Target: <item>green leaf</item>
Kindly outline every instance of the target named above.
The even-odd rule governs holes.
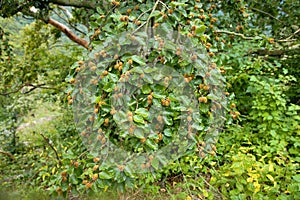
[[[153,92],[153,97],[157,99],[162,99],[166,98],[166,95],[161,94],[157,92]]]
[[[151,162],[151,166],[156,170],[160,169],[159,168],[159,162],[158,157],[157,159],[156,157],[152,159]]]
[[[140,116],[141,116],[145,119],[147,119],[149,115],[149,111],[144,108],[140,108],[136,110],[135,113]]]
[[[168,137],[172,137],[172,130],[170,128],[166,128],[168,129],[165,129],[163,133],[164,133],[164,135]]]
[[[152,90],[148,84],[146,84],[142,86],[141,90],[143,94],[149,94],[153,91]]]
[[[141,65],[141,66],[145,66],[146,64],[144,60],[142,60],[144,59],[139,56],[135,55],[131,57],[133,61]]]
[[[154,67],[146,67],[144,70],[145,73],[152,73],[157,71],[158,69]]]
[[[70,177],[70,182],[75,185],[79,184],[78,183],[78,181],[75,175],[73,173]]]
[[[151,76],[147,74],[145,74],[143,80],[148,83],[151,84],[153,84],[153,80]]]
[[[166,125],[172,125],[173,123],[173,121],[171,117],[169,116],[163,116],[163,119]]]
[[[198,35],[198,36],[203,34],[205,31],[207,27],[204,25],[200,25],[202,26],[197,27],[195,31],[196,35]]]
[[[144,120],[142,116],[138,115],[134,115],[133,120],[136,122],[140,123],[144,123]]]
[[[99,174],[99,178],[102,179],[111,179],[112,177],[112,176],[105,172],[100,172]]]
[[[153,140],[149,139],[147,139],[145,143],[147,146],[154,150],[158,149],[157,148],[157,145]]]
[[[137,127],[134,132],[134,134],[137,138],[141,139],[145,137],[144,132],[145,132],[144,129],[143,129],[139,127]]]
[[[149,18],[159,16],[160,15],[160,11],[158,10],[156,10],[153,12],[152,13],[149,17]]]
[[[300,174],[293,176],[293,178],[295,181],[300,183]]]
[[[188,5],[187,4],[179,2],[172,1],[170,4],[170,6],[175,7],[180,6],[184,7]]]

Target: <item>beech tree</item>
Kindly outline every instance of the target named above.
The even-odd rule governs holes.
[[[28,91],[50,86],[40,82],[30,82],[40,75],[52,76],[42,70],[43,61],[56,60],[55,66],[49,66],[49,71],[63,67],[67,86],[65,100],[75,111],[82,141],[105,152],[109,149],[104,147],[108,141],[129,151],[146,153],[147,157],[140,159],[137,166],[133,167],[128,164],[130,157],[121,164],[110,155],[110,165],[98,166],[105,158],[88,153],[89,145],[83,146],[80,139],[72,138],[72,148],[60,148],[62,157],[46,164],[47,168],[39,172],[39,178],[36,182],[49,189],[52,195],[68,195],[102,191],[112,188],[122,191],[126,188],[133,188],[146,185],[160,185],[163,190],[153,189],[157,192],[165,191],[163,180],[170,179],[170,187],[176,186],[178,177],[184,181],[189,175],[187,199],[207,197],[213,199],[230,198],[260,199],[266,196],[287,199],[289,195],[295,198],[299,195],[299,178],[297,174],[299,158],[299,151],[300,71],[298,66],[300,54],[300,31],[299,22],[300,2],[292,0],[269,0],[262,2],[250,0],[194,0],[142,0],[112,1],[49,0],[41,1],[21,0],[17,1],[1,0],[1,16],[5,18],[21,16],[35,21],[35,26],[43,26],[47,31],[26,32],[33,37],[24,46],[39,50],[34,54],[30,54],[27,62],[18,62],[10,52],[14,47],[4,40],[1,44],[1,69],[0,74],[5,80],[0,86],[2,96],[15,95],[25,86]],[[49,42],[46,38],[54,37],[52,41],[56,45],[56,39],[62,37],[60,33],[64,33],[69,39],[81,48],[80,52],[70,58],[63,53],[58,57],[55,51],[51,51],[52,59],[48,59]],[[172,157],[153,156],[152,153],[172,143],[173,137],[180,134],[184,136],[183,144],[174,144],[169,152],[188,147],[184,158],[172,163]],[[192,97],[176,91],[175,87],[194,95],[199,106],[195,110],[201,114],[192,116],[194,107],[189,108],[183,107],[187,115],[179,115],[181,101]],[[175,32],[187,38],[186,42],[194,51],[184,51],[173,43],[167,43],[159,33],[167,37]],[[23,73],[15,87],[7,87],[7,83],[13,82],[13,75],[18,66],[31,66],[32,62],[39,68],[33,76],[29,67],[23,67],[19,74]],[[147,65],[152,62],[158,63],[181,74],[181,78]],[[127,81],[131,88],[141,90],[133,95],[124,92],[119,84]],[[152,121],[164,126],[161,130],[148,133],[144,131]],[[151,118],[156,112],[151,112],[152,105],[166,110],[162,114]],[[124,44],[129,50],[116,55],[114,50],[119,48],[120,43]],[[127,47],[136,43],[145,45],[148,49],[132,48]],[[218,118],[220,123],[225,122],[224,128],[210,125]],[[206,61],[203,68],[199,67],[201,55],[205,55]],[[82,85],[87,84],[95,89],[89,94]],[[119,107],[124,102],[128,104],[128,111]],[[94,126],[98,126],[95,134],[90,133]],[[131,33],[133,37],[128,38],[122,33]],[[87,102],[93,106],[82,109]],[[139,170],[149,172],[144,174],[136,174]],[[117,129],[121,122],[125,129]],[[180,130],[182,124],[186,125],[186,130]],[[221,133],[220,146],[216,142]],[[171,87],[167,87],[171,81],[176,81]],[[187,91],[184,83],[193,89]],[[161,169],[162,164],[173,163]],[[36,57],[41,57],[40,62],[35,62]],[[216,77],[218,82],[208,82]],[[214,91],[222,91],[219,97]],[[134,82],[143,87],[134,87]],[[85,77],[93,77],[85,82]],[[55,84],[65,82],[60,79]],[[55,31],[49,27],[56,27]]]

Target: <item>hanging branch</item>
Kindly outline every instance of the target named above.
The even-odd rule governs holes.
[[[54,10],[52,11],[61,19],[74,29],[80,33],[84,35],[86,35],[86,33],[85,33],[81,30],[79,29],[68,21],[68,20],[62,17],[59,13]],[[64,12],[66,11],[62,9],[65,9],[60,7],[62,6],[58,7],[63,10]]]
[[[40,11],[33,6],[28,9],[31,11],[31,15],[32,15],[37,18],[39,18],[45,22],[46,24],[50,24],[58,29],[62,32],[73,41],[78,44],[88,49],[89,42],[75,35],[66,25],[62,24],[59,22],[51,18],[44,18],[38,17],[38,12]],[[73,3],[70,1],[58,1],[56,2],[66,3]],[[77,2],[75,3],[85,3],[83,2],[75,1]],[[73,4],[75,2],[74,0]],[[61,5],[59,3],[57,4]],[[53,1],[52,3],[54,3]]]
[[[50,18],[48,18],[45,22],[52,25],[57,28],[64,33],[68,37],[73,41],[87,49],[88,49],[89,42],[84,39],[77,36],[66,26],[65,25],[60,23],[57,21]]]

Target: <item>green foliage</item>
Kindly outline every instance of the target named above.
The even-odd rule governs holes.
[[[6,28],[1,28],[1,61],[0,76],[4,80],[0,85],[0,93],[9,93],[0,97],[1,106],[0,111],[1,127],[6,130],[10,127],[15,139],[7,141],[7,132],[0,131],[0,143],[4,150],[13,152],[10,141],[16,142],[16,131],[20,116],[25,116],[37,98],[48,98],[50,94],[45,92],[26,97],[23,93],[31,89],[30,85],[15,93],[11,93],[27,82],[35,85],[44,84],[57,88],[64,88],[64,78],[75,85],[69,85],[67,98],[55,91],[50,93],[53,99],[65,100],[75,108],[79,105],[75,98],[86,91],[77,83],[84,83],[81,75],[101,77],[100,81],[92,78],[91,87],[97,88],[83,100],[92,103],[88,110],[80,111],[79,123],[85,124],[94,121],[99,132],[92,138],[87,129],[79,129],[86,143],[97,141],[99,146],[106,143],[108,138],[112,143],[131,151],[149,153],[148,157],[134,171],[124,163],[113,166],[101,165],[102,158],[90,153],[89,146],[83,144],[73,122],[70,109],[62,106],[63,115],[39,128],[33,129],[19,138],[19,143],[25,140],[27,136],[36,141],[35,145],[21,145],[15,156],[15,162],[1,154],[1,184],[10,187],[11,181],[2,181],[7,179],[45,189],[54,197],[80,196],[90,198],[97,193],[104,194],[113,193],[111,198],[121,198],[117,192],[133,191],[132,199],[145,199],[147,195],[169,199],[298,199],[300,195],[299,165],[300,127],[299,81],[300,75],[299,66],[299,2],[291,0],[275,0],[262,2],[237,0],[213,1],[158,1],[139,1],[111,1],[98,5],[93,1],[76,5],[72,10],[72,23],[79,22],[86,25],[91,42],[89,52],[81,53],[75,48],[65,45],[56,47],[62,44],[53,30],[40,22],[35,22],[25,27],[18,36]],[[221,72],[226,78],[226,93],[230,106],[226,107],[226,122],[216,147],[202,142],[213,113],[209,103],[214,99],[204,87],[209,84],[204,78],[209,71],[202,71],[193,64],[189,54],[185,57],[187,62],[183,62],[175,46],[153,40],[154,45],[147,57],[136,49],[132,49],[124,54],[114,55],[114,40],[122,44],[132,44],[130,38],[122,37],[122,32],[132,32],[139,33],[143,30],[156,32],[174,30],[191,38],[192,43],[206,48],[199,48],[198,54],[206,52],[213,63],[215,75],[219,77]],[[159,75],[166,75],[160,71],[155,71],[155,77],[147,65],[155,59],[183,75],[178,83],[183,82],[189,85],[197,98],[206,97],[208,102],[199,99],[200,126],[193,126],[197,131],[195,138],[191,138],[190,147],[184,156],[175,159],[164,168],[160,170],[161,161],[149,155],[154,151],[170,144],[176,135],[176,130],[179,126],[180,93],[168,90]],[[40,19],[48,16],[56,7],[48,1],[2,1],[1,16],[10,16],[21,10],[23,14]],[[165,109],[161,119],[165,125],[164,130],[148,136],[143,130],[151,118],[149,103]],[[119,80],[126,78],[136,80],[142,76],[141,88],[134,87],[134,82],[127,81],[126,87],[137,90],[134,100],[130,98],[127,111],[110,106],[124,103],[125,97],[132,97],[127,93],[122,94],[116,86]],[[38,15],[34,15],[27,10],[31,5],[41,10]],[[213,156],[203,157],[203,148],[208,148]],[[135,37],[138,43],[143,43],[145,36],[140,34]],[[118,130],[118,123],[125,123],[128,130]],[[150,169],[147,173],[135,174],[140,168]],[[70,67],[80,53],[83,59]],[[103,67],[104,61],[109,61],[109,65]],[[30,136],[34,130],[36,135]],[[197,76],[199,72],[205,75]],[[74,5],[80,1],[73,1]],[[24,40],[18,45],[20,39]]]

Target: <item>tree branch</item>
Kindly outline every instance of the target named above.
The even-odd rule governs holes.
[[[294,39],[290,39],[293,37],[299,33],[300,33],[300,29],[297,30],[292,34],[288,37],[286,39],[278,40],[280,42],[285,42],[296,41],[296,39],[292,40]]]
[[[73,25],[66,19],[62,17],[59,13],[54,10],[52,11],[61,19],[65,22],[69,24],[69,26],[70,26],[77,31],[82,34],[84,35],[87,33],[85,33]]]
[[[248,37],[243,34],[239,33],[232,32],[224,30],[215,30],[215,33],[225,33],[225,34],[237,36],[243,38],[241,39],[250,40],[254,40],[261,39],[263,38],[257,37]]]
[[[250,9],[264,14],[267,15],[272,18],[280,22],[281,22],[281,21],[269,13],[266,12],[256,8],[250,7]]]
[[[57,160],[59,163],[60,164],[61,164],[61,160],[60,159],[57,151],[53,145],[50,143],[52,143],[49,138],[48,139],[45,135],[44,137],[44,134],[39,132],[39,136],[40,134],[41,136],[44,140],[50,147],[54,152]]]
[[[3,154],[9,157],[11,160],[15,160],[14,156],[9,152],[8,152],[1,150],[0,149],[0,154]]]
[[[290,49],[274,50],[261,49],[254,51],[250,51],[249,54],[257,54],[259,56],[267,56],[280,57],[286,55],[300,55],[300,49],[298,48],[294,48],[296,49]]]
[[[228,31],[224,30],[217,30],[213,31],[217,34],[219,33],[223,33],[225,34],[237,36],[243,38],[241,39],[250,40],[261,40],[265,38],[263,38],[258,36],[254,37],[249,37],[244,35],[244,34],[233,32]],[[298,33],[300,32],[300,29],[298,30],[290,36],[289,37],[285,39],[281,39],[277,40],[276,39],[273,41],[280,42],[289,42],[298,41],[295,39],[290,39]]]
[[[49,3],[51,3],[63,6],[70,6],[78,8],[82,8],[82,7],[90,9],[95,9],[96,7],[96,3],[93,2],[89,0],[48,0]]]
[[[59,22],[54,20],[50,18],[46,20],[46,23],[48,23],[59,29],[61,31],[68,37],[73,41],[87,49],[88,49],[89,42],[85,40],[84,39],[77,36],[66,26],[63,24],[59,23]]]
[[[45,84],[34,85],[30,83],[27,83],[23,84],[16,89],[16,90],[4,93],[0,93],[0,95],[5,96],[15,93],[19,92],[19,91],[25,87],[32,87],[31,89],[23,93],[26,94],[27,94],[31,92],[36,89],[40,88],[42,89],[46,89],[59,90],[59,89],[52,87],[45,86]]]

